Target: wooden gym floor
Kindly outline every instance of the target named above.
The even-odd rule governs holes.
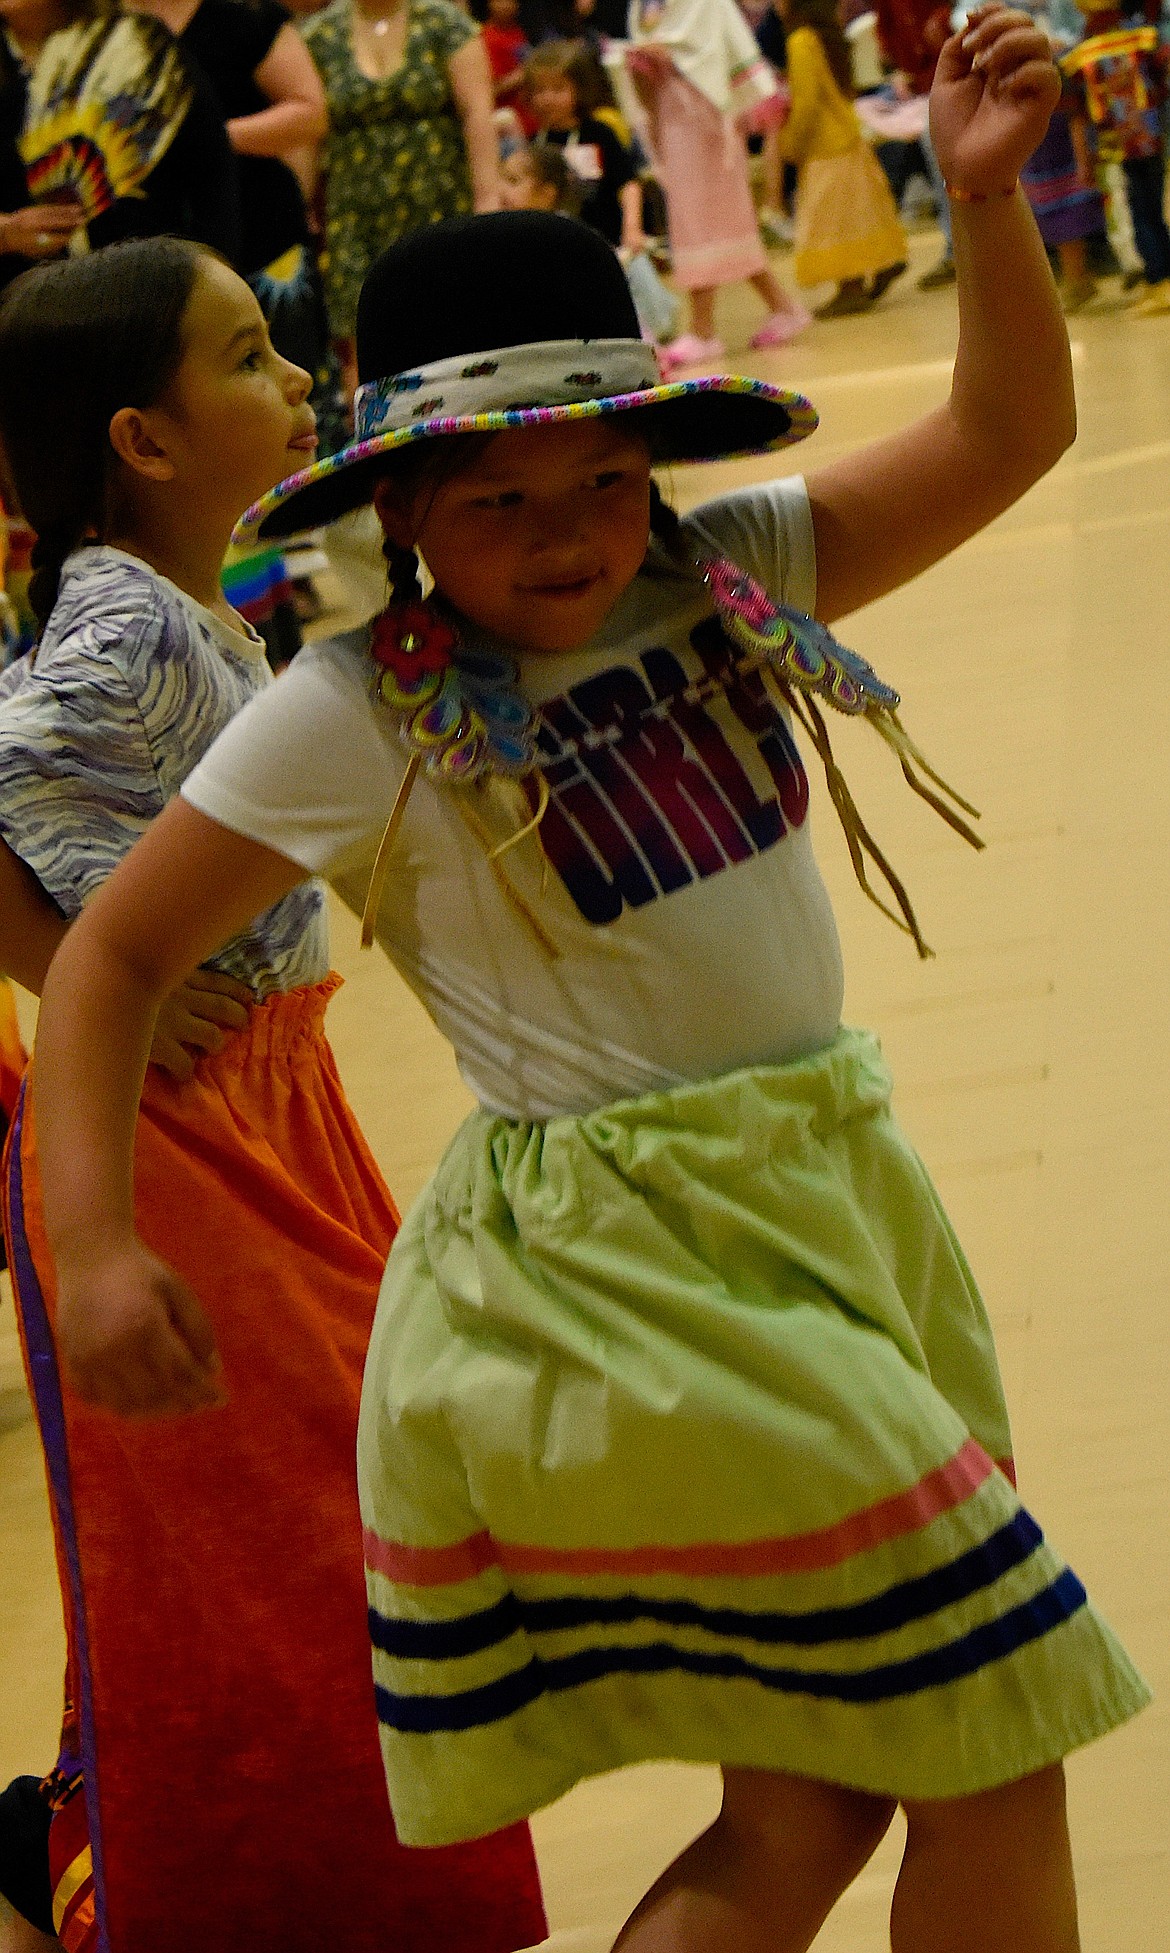
[[[1131,320],[1112,289],[1073,325],[1082,420],[1078,446],[1019,507],[917,584],[850,620],[841,632],[903,691],[907,723],[940,770],[983,809],[988,852],[975,857],[905,791],[886,750],[862,728],[835,727],[836,746],[860,805],[908,883],[938,960],[925,964],[859,894],[823,791],[816,816],[821,855],[840,919],[848,973],[847,1016],[879,1030],[897,1082],[896,1106],[934,1175],[989,1300],[1014,1417],[1022,1493],[1120,1632],[1159,1695],[1153,1709],[1069,1766],[1086,1953],[1163,1953],[1170,1940],[1170,1481],[1170,1117],[1170,319]],[[601,1953],[649,1879],[714,1812],[715,1772],[660,1764],[587,1783],[535,1821],[556,1953]],[[51,1762],[59,1707],[62,1638],[40,1463],[6,1307],[0,1310],[0,1781]],[[415,1195],[470,1101],[437,1034],[380,956],[359,956],[352,919],[338,915],[335,960],[349,981],[330,1013],[333,1039],[354,1104],[401,1204]],[[955,327],[953,292],[920,295],[906,280],[872,316],[815,327],[794,348],[729,364],[807,387],[823,425],[791,465],[807,467],[895,428],[945,398]],[[899,1841],[892,1836],[817,1940],[822,1953],[880,1953]],[[680,506],[769,470],[764,461],[675,474]],[[730,346],[743,346],[756,316],[747,293],[734,293],[720,319]],[[914,270],[933,262],[935,239],[916,236]]]

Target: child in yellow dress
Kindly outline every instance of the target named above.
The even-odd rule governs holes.
[[[862,311],[877,300],[906,267],[906,241],[888,183],[866,139],[852,105],[853,88],[850,50],[836,14],[835,0],[775,0],[788,32],[787,47],[791,112],[779,138],[783,157],[799,169],[795,219],[795,275],[802,287],[837,281],[835,296],[817,310],[817,317],[828,318]]]

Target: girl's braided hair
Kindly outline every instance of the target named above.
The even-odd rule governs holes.
[[[663,497],[657,483],[652,478],[650,486],[650,531],[674,559],[682,559],[684,552],[680,519],[677,512]]]

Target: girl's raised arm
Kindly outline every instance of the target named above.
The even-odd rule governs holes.
[[[58,1273],[58,1336],[73,1382],[85,1400],[125,1414],[191,1411],[217,1401],[216,1356],[204,1312],[185,1285],[138,1242],[134,1222],[132,1164],[136,1117],[157,1009],[185,975],[305,878],[305,871],[285,856],[232,832],[178,798],[170,803],[71,927],[49,970],[42,999],[33,1080],[46,1224]]]
[[[818,567],[818,616],[829,622],[907,582],[985,526],[1050,469],[1075,437],[1076,421],[1070,350],[1057,292],[1034,220],[1016,183],[1019,170],[1039,144],[1061,90],[1048,39],[1027,16],[996,5],[980,9],[943,47],[931,99],[931,127],[943,174],[956,193],[952,208],[961,333],[948,405],[891,438],[872,445],[809,477]]]

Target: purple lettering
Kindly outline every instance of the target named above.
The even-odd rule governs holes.
[[[732,663],[728,642],[717,618],[707,619],[691,633],[691,641],[708,671],[720,681],[730,706],[747,730],[757,738],[758,748],[776,784],[780,806],[790,826],[800,827],[808,815],[809,785],[801,757],[784,718],[769,695],[761,672],[737,670]]]
[[[558,739],[579,742],[589,725],[568,698],[556,698],[543,705],[539,742],[544,756],[541,766],[553,797],[540,830],[546,854],[585,919],[599,925],[615,921],[625,903],[635,908],[692,880],[691,874],[664,824],[631,777],[605,746],[556,758]],[[596,681],[591,681],[594,710],[604,713],[605,698]],[[646,704],[646,696],[635,674],[627,673]],[[612,710],[599,720],[603,726],[615,724]],[[647,873],[647,862],[659,884]]]
[[[648,862],[663,892],[671,893],[694,879],[684,858],[652,802],[609,747],[600,747],[581,755],[582,764],[600,788],[630,832],[636,844]],[[613,866],[612,858],[607,855],[607,861]]]
[[[643,865],[590,780],[580,777],[575,784],[558,788],[547,809],[540,828],[541,847],[581,914],[588,922],[600,926],[616,921],[624,906],[638,907],[654,899],[658,891]]]
[[[610,744],[583,749],[580,761],[610,801],[649,864],[664,893],[670,893],[692,881],[692,872],[658,810],[661,804],[653,783],[647,779],[644,794],[635,777],[619,762]],[[569,695],[575,709],[599,732],[628,726],[636,739],[639,724],[652,705],[652,699],[639,675],[628,667],[615,667],[572,688]]]
[[[719,726],[702,705],[687,700],[683,695],[688,683],[686,674],[673,654],[662,648],[646,653],[642,659],[656,697],[671,699],[671,719],[692,745],[747,832],[757,851],[763,851],[783,837],[786,829],[775,799],[761,801]]]
[[[716,874],[730,862],[746,860],[753,851],[706,771],[689,759],[677,728],[667,721],[649,720],[620,743],[620,757],[634,771],[658,807],[662,809],[701,876]]]

